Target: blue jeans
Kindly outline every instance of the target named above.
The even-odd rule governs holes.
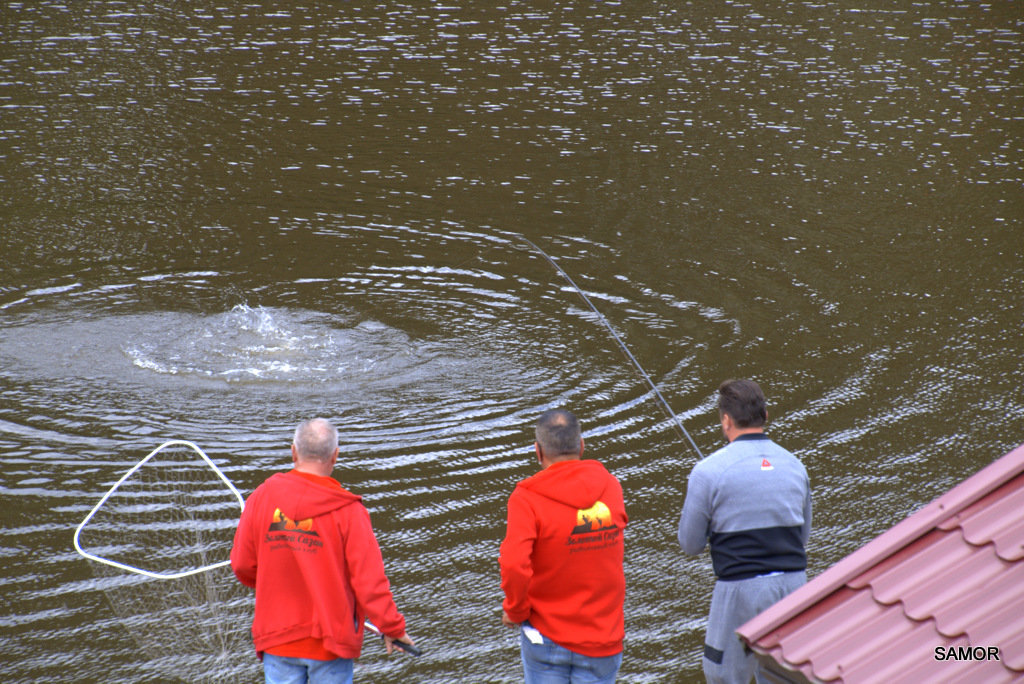
[[[348,684],[353,682],[353,659],[339,658],[331,660],[319,660],[277,656],[265,652],[263,659],[263,665],[266,684],[307,684]]]
[[[544,637],[542,644],[533,644],[521,630],[520,638],[521,654],[525,677],[525,684],[613,684],[622,661],[623,656],[621,652],[613,656],[599,657],[591,657],[576,653],[557,644]],[[528,627],[530,623],[522,623]]]

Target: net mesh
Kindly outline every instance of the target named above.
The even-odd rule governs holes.
[[[259,664],[255,657],[249,632],[253,604],[251,590],[236,581],[227,562],[241,507],[237,493],[199,449],[189,443],[168,443],[150,454],[116,484],[76,532],[76,547],[88,558],[115,613],[147,660],[143,667],[157,677],[191,682],[246,681],[258,678]]]

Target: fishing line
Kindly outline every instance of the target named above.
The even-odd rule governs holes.
[[[596,307],[585,293],[559,264],[541,248],[529,239],[521,235],[507,232],[528,245],[545,259],[572,287],[586,303],[590,309],[599,319],[607,329],[627,357],[647,382],[669,415],[701,459],[703,455],[697,445],[670,406],[658,388],[612,326]]]

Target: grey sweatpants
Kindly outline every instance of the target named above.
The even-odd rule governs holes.
[[[806,572],[799,571],[767,575],[736,581],[717,581],[713,590],[703,660],[703,670],[709,684],[748,684],[755,675],[757,662],[753,655],[745,653],[742,643],[734,632],[743,624],[806,582]]]

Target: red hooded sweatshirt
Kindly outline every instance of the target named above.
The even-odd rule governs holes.
[[[625,591],[623,533],[628,521],[619,482],[600,462],[590,459],[561,461],[518,483],[508,501],[507,533],[500,550],[502,585],[505,595],[503,608],[511,620],[518,622],[527,620],[546,637],[565,648],[587,656],[602,657],[621,653],[624,634],[623,608]]]
[[[328,486],[296,471],[275,474],[258,487],[247,500],[236,531],[230,563],[238,581],[255,589],[255,612],[252,629],[255,648],[260,657],[266,649],[308,638],[321,639],[324,647],[337,657],[358,658],[363,640],[363,623],[366,616],[390,637],[397,638],[405,633],[405,620],[395,606],[368,513],[359,497],[338,486]]]

